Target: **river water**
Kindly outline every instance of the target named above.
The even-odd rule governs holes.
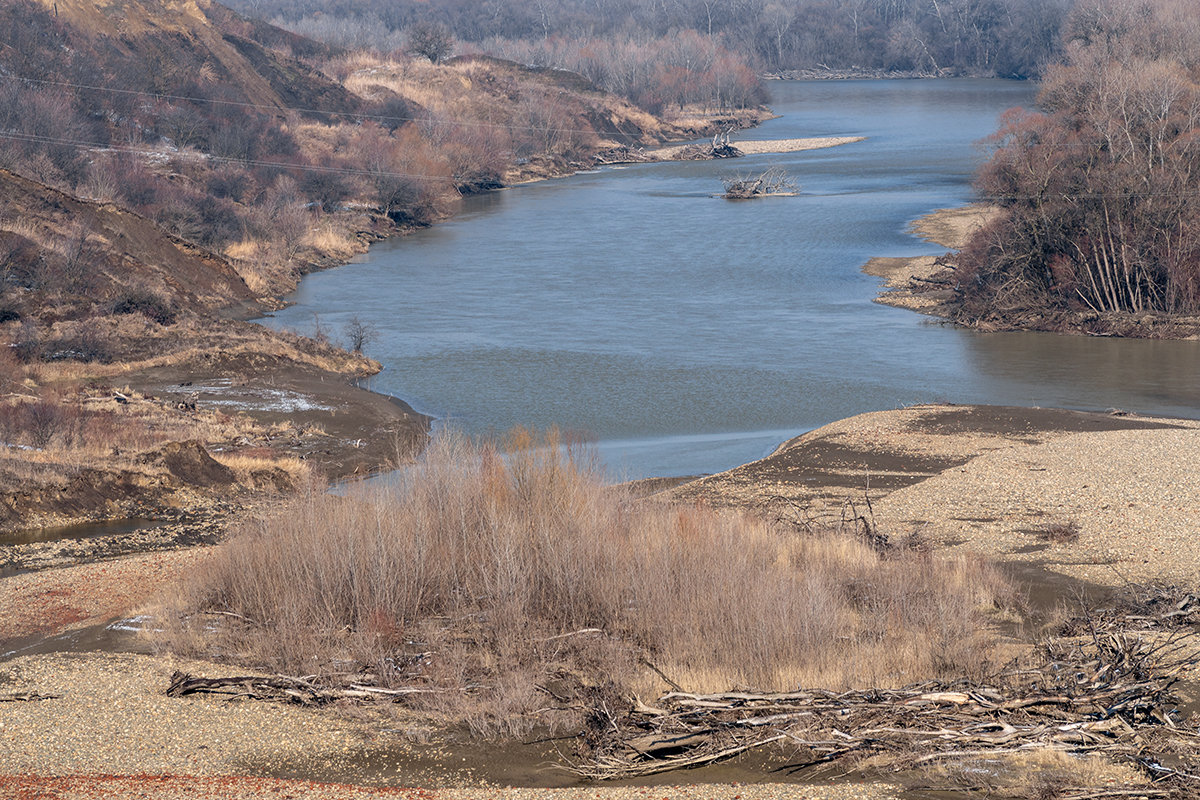
[[[940,250],[906,233],[909,222],[932,210],[969,201],[969,179],[983,154],[976,142],[993,131],[1003,109],[1033,102],[1029,84],[979,80],[773,82],[772,106],[780,116],[742,138],[862,135],[867,141],[832,149],[713,162],[651,164],[611,168],[468,199],[461,214],[443,225],[372,246],[367,260],[305,277],[290,306],[267,323],[308,332],[317,313],[323,328],[338,331],[354,314],[376,326],[381,336],[367,350],[386,367],[370,386],[471,432],[501,431],[516,425],[560,427],[592,434],[614,478],[711,473],[760,457],[790,436],[853,414],[921,402],[1020,404],[1192,416],[1200,414],[1200,343],[1115,340],[1046,334],[974,333],[871,302],[880,283],[859,269],[870,257],[930,254]],[[734,203],[717,198],[723,176],[754,172],[780,165],[800,184],[800,195]]]

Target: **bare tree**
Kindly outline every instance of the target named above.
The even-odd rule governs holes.
[[[378,338],[378,329],[369,322],[365,322],[355,315],[345,324],[344,334],[353,353],[361,354],[366,346]]]
[[[454,50],[454,42],[453,35],[445,26],[431,22],[418,22],[407,29],[407,52],[413,55],[424,57],[434,64],[438,64]]]

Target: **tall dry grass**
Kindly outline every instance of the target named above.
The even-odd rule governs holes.
[[[984,616],[1008,590],[998,572],[977,560],[936,558],[914,551],[880,553],[853,537],[804,533],[741,515],[636,501],[602,480],[587,458],[555,446],[536,448],[527,436],[510,455],[445,434],[391,488],[364,489],[345,498],[311,493],[279,517],[249,523],[186,592],[181,619],[196,611],[230,612],[250,621],[211,631],[208,621],[174,640],[184,650],[222,653],[246,664],[300,675],[365,667],[400,682],[452,691],[475,684],[499,716],[511,717],[547,702],[533,688],[554,676],[574,675],[586,686],[609,680],[623,691],[651,692],[664,684],[636,665],[645,658],[687,689],[889,686],[977,670],[990,656]]]

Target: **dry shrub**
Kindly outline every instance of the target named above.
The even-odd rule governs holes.
[[[1055,544],[1070,544],[1078,541],[1080,534],[1080,526],[1075,519],[1050,522],[1036,530],[1037,537],[1045,541]]]
[[[483,704],[494,718],[512,720],[542,704],[533,686],[553,675],[588,676],[580,686],[611,682],[625,691],[653,691],[662,685],[637,671],[637,660],[645,657],[690,690],[714,690],[738,685],[778,690],[797,686],[896,685],[975,670],[987,660],[989,644],[981,617],[1005,590],[1000,574],[976,560],[940,560],[912,551],[883,554],[848,536],[802,534],[747,516],[633,501],[624,491],[605,485],[588,459],[555,441],[540,447],[524,436],[509,455],[444,434],[389,488],[362,489],[344,498],[312,492],[281,516],[248,524],[189,590],[182,612],[227,611],[253,621],[248,627],[228,626],[206,638],[203,648],[248,664],[300,675],[365,667],[397,683],[423,683],[463,699],[462,687],[484,686],[469,699],[448,704],[466,718]]]
[[[20,363],[15,352],[15,347],[2,336],[0,336],[0,395],[15,391],[19,385],[23,375]]]

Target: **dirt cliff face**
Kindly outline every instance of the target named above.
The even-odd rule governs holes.
[[[310,57],[327,53],[329,48],[257,21],[248,20],[222,5],[204,0],[36,0],[82,36],[101,39],[112,55],[159,70],[163,79],[207,68],[223,87],[244,102],[277,108],[294,107],[334,112],[352,112],[360,106],[357,97],[294,58],[292,54]]]
[[[111,301],[134,289],[150,290],[177,309],[211,310],[255,300],[255,295],[225,258],[169,234],[148,219],[110,203],[102,204],[82,200],[0,169],[0,206],[6,218],[21,220],[20,231],[4,231],[0,246],[10,254],[10,270],[47,268],[44,262],[75,247],[78,263],[72,268],[80,272],[75,286],[66,287],[69,293],[95,301]],[[36,313],[38,300],[35,292],[18,301],[26,313]],[[27,282],[36,284],[50,281],[50,275]],[[77,280],[71,275],[63,275],[64,283]]]

